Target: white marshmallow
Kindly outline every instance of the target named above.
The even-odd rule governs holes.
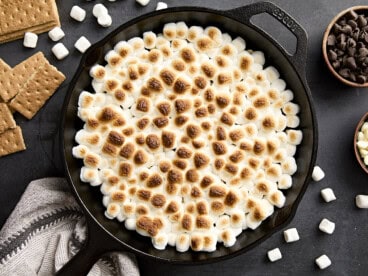
[[[85,19],[86,15],[86,11],[78,6],[76,5],[74,6],[73,6],[70,12],[70,16],[77,21],[81,22]]]
[[[98,24],[102,26],[103,27],[107,27],[111,26],[112,22],[112,19],[110,15],[108,14],[104,14],[100,16],[97,19]]]
[[[65,58],[65,57],[69,55],[69,51],[68,50],[64,45],[63,43],[57,43],[57,44],[53,46],[51,50],[52,50],[53,54],[55,55],[57,59],[61,60]]]
[[[92,11],[93,15],[97,18],[108,14],[108,9],[102,4],[95,4]]]
[[[127,218],[125,221],[124,226],[125,224],[126,229],[131,230],[135,230],[136,228],[136,219],[134,218]]]
[[[323,232],[327,233],[328,234],[332,234],[334,232],[335,228],[335,223],[329,220],[324,218],[324,220],[323,218],[319,225],[319,229]]]
[[[56,27],[54,28],[48,32],[48,34],[51,40],[56,42],[57,41],[58,41],[64,37],[65,35],[64,31],[59,27]]]
[[[326,201],[324,202],[330,202],[336,200],[336,197],[332,189],[330,188],[326,188],[321,190],[321,194],[322,198]]]
[[[312,173],[312,179],[317,182],[318,181],[322,180],[325,177],[325,173],[324,172],[319,166],[315,166]]]
[[[145,6],[149,4],[148,3],[151,1],[149,0],[137,0],[135,1],[141,5],[141,6]]]
[[[165,9],[169,6],[164,2],[158,2],[156,8],[156,10],[160,10]]]
[[[359,208],[368,208],[368,195],[357,195],[355,199],[356,206]]]
[[[36,48],[38,40],[38,35],[34,33],[30,32],[26,32],[24,36],[24,40],[23,43],[24,47],[31,48]]]
[[[272,66],[268,66],[270,67],[265,68],[265,72],[266,74],[268,79],[271,83],[280,77],[280,74],[276,68]]]
[[[294,115],[287,115],[286,118],[286,123],[287,127],[294,128],[298,127],[300,123],[300,120],[298,116]]]
[[[296,228],[291,228],[286,230],[285,230],[283,234],[284,234],[284,238],[287,243],[289,243],[297,241],[300,239],[298,232]]]
[[[159,250],[163,250],[165,249],[168,242],[168,235],[166,234],[159,233],[159,234],[152,238],[152,243],[155,248]]]
[[[82,53],[84,53],[91,45],[91,44],[87,38],[83,36],[81,36],[75,43],[74,45],[76,49],[77,49]]]
[[[278,182],[278,188],[281,189],[289,189],[292,185],[292,178],[291,176],[287,174],[283,174],[280,178]]]
[[[265,57],[263,52],[259,51],[254,51],[251,55],[253,56],[254,60],[254,62],[263,66],[265,62]]]
[[[244,39],[240,37],[238,37],[236,38],[232,41],[233,46],[234,45],[235,46],[239,53],[245,50],[246,46],[246,43]]]
[[[280,252],[279,248],[275,248],[273,249],[268,251],[267,253],[268,257],[271,262],[274,262],[281,259],[282,257],[281,250]]]
[[[318,266],[320,269],[324,269],[330,266],[331,265],[331,261],[328,257],[327,255],[322,255],[316,259],[315,262]]]

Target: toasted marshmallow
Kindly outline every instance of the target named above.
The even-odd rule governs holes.
[[[276,207],[281,208],[284,206],[286,199],[284,195],[281,191],[277,190],[267,195],[267,198],[271,204],[275,205]]]
[[[303,134],[301,130],[288,130],[286,131],[288,138],[288,142],[293,145],[299,145],[301,143],[303,136]]]
[[[184,21],[180,21],[182,22],[177,22],[176,25],[176,37],[182,39],[186,39],[188,34],[188,27]]]
[[[74,147],[73,146],[72,153],[74,157],[82,159],[83,158],[88,154],[89,150],[87,146],[83,145],[79,145]]]
[[[177,36],[177,25],[174,23],[167,23],[166,25],[165,23],[163,30],[163,34],[165,38],[171,41],[172,40]]]
[[[190,246],[190,242],[191,240],[189,235],[187,234],[179,234],[176,239],[176,250],[180,252],[184,252],[188,250]]]
[[[154,48],[156,45],[157,36],[156,35],[154,32],[150,31],[151,32],[147,32],[143,33],[143,37],[144,45],[145,48],[150,49]]]
[[[296,172],[297,168],[297,165],[295,159],[296,158],[291,157],[287,157],[281,164],[282,169],[283,173],[290,174],[288,175],[292,175]]]
[[[99,65],[95,65],[92,67],[91,68],[89,73],[91,77],[98,81],[103,81],[104,78],[106,74],[105,68],[103,66]]]
[[[113,219],[117,217],[120,212],[120,205],[116,203],[111,203],[107,206],[107,210],[105,212],[105,216],[109,219]]]
[[[226,247],[230,247],[234,245],[236,241],[236,236],[234,232],[235,231],[229,230],[231,229],[226,229],[219,233],[218,240],[222,242],[223,242],[224,246]]]
[[[278,182],[278,188],[281,189],[289,189],[292,185],[292,179],[290,175],[288,174],[283,174],[280,178]]]
[[[201,37],[204,31],[202,27],[198,26],[191,26],[188,30],[187,38],[190,42],[194,42],[196,40],[200,37]]]
[[[92,185],[90,186],[96,186],[101,185],[102,181],[101,180],[97,169],[88,168],[86,167],[82,167],[80,175],[81,180],[84,182],[88,182]]]
[[[152,243],[155,248],[159,250],[163,250],[165,249],[168,242],[168,235],[166,234],[161,233],[152,238]]]

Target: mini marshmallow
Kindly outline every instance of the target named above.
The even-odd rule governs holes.
[[[246,43],[244,39],[240,37],[235,38],[232,42],[232,43],[235,47],[239,53],[245,50],[246,46]]]
[[[84,167],[82,167],[80,175],[81,180],[84,182],[88,182],[92,185],[90,186],[96,186],[101,185],[102,182],[99,176],[98,171],[97,169],[93,169]]]
[[[156,10],[160,10],[165,9],[169,6],[164,2],[158,2],[156,8]]]
[[[70,12],[70,16],[77,21],[81,22],[85,19],[86,15],[86,11],[78,6],[76,5],[74,6],[73,6]]]
[[[188,250],[190,246],[190,236],[187,234],[181,234],[177,236],[176,241],[176,250],[180,252],[184,252]]]
[[[290,243],[298,241],[300,238],[298,232],[296,228],[291,228],[284,231],[284,238],[287,243]]]
[[[65,35],[64,31],[59,27],[56,27],[54,28],[48,32],[48,34],[51,40],[56,42],[57,41],[58,41],[64,37]]]
[[[131,230],[135,230],[136,228],[136,219],[134,218],[127,218],[125,221],[124,226],[125,224],[126,229]]]
[[[87,154],[89,150],[87,146],[83,145],[79,145],[74,147],[73,146],[72,152],[73,156],[77,158],[84,158],[86,154]]]
[[[368,208],[368,195],[357,195],[355,199],[356,206],[359,208]]]
[[[334,232],[335,228],[335,223],[329,220],[324,218],[324,220],[323,218],[319,225],[319,229],[323,232],[327,233],[328,234],[332,234]]]
[[[159,250],[163,250],[165,249],[168,242],[168,235],[166,234],[159,234],[152,238],[152,243],[155,248]]]
[[[313,180],[317,182],[321,180],[325,177],[325,173],[324,172],[319,166],[315,166],[313,170],[312,177]]]
[[[108,13],[108,9],[102,4],[95,4],[92,11],[93,15],[97,18],[101,17],[101,16],[109,14]]]
[[[322,197],[327,203],[332,201],[336,200],[335,194],[334,193],[332,189],[330,188],[326,188],[321,190],[321,195]]]
[[[270,67],[265,68],[265,72],[266,74],[268,79],[271,83],[280,77],[280,74],[276,68],[272,66],[268,66]]]
[[[111,26],[112,22],[112,19],[110,15],[108,14],[104,14],[100,16],[97,19],[98,24],[102,26],[103,27],[107,27]]]
[[[280,252],[279,248],[275,248],[273,249],[268,251],[267,253],[268,257],[271,262],[274,262],[281,259],[282,257],[281,250]]]
[[[154,48],[156,45],[157,37],[155,33],[151,31],[143,33],[143,37],[144,45],[145,48],[150,49]]]
[[[303,136],[303,134],[301,130],[288,130],[286,131],[288,138],[288,142],[293,145],[299,145],[301,143]]]
[[[57,59],[61,60],[68,56],[69,55],[69,51],[68,50],[64,45],[63,43],[57,43],[57,44],[53,46],[51,50],[52,50],[53,54],[55,55]]]
[[[281,189],[289,189],[292,185],[292,178],[291,176],[287,174],[283,174],[280,178],[278,182],[278,188]]]
[[[116,203],[111,203],[107,206],[107,210],[105,212],[105,216],[109,219],[113,219],[117,217],[117,216],[120,212],[120,205]]]
[[[83,36],[81,36],[75,43],[74,45],[76,49],[77,49],[82,53],[84,53],[91,45],[91,44],[87,38]]]
[[[287,115],[286,118],[286,123],[287,127],[294,128],[298,127],[300,123],[300,120],[298,116],[294,115]]]
[[[317,264],[320,269],[324,269],[330,266],[331,265],[331,261],[328,257],[327,255],[321,255],[321,256],[315,259],[315,263]]]
[[[30,32],[26,32],[24,36],[24,40],[23,43],[24,47],[31,48],[36,48],[38,40],[38,35],[34,33]]]
[[[148,3],[151,1],[149,0],[137,0],[135,1],[141,5],[141,6],[145,6],[149,4]]]
[[[265,57],[263,52],[259,51],[254,51],[251,55],[253,56],[254,60],[254,62],[263,66],[265,62]]]

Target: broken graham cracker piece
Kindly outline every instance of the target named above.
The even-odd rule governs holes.
[[[16,127],[16,124],[13,117],[11,112],[8,107],[7,104],[3,103],[0,103],[0,134],[4,132],[9,129],[12,129]]]
[[[0,16],[2,20],[0,22],[0,43],[3,42],[16,39],[22,37],[26,31],[33,27],[33,32],[38,33],[46,31],[56,26],[60,26],[60,23],[57,8],[55,0],[39,0],[35,1],[23,0],[0,0]],[[44,26],[48,24],[48,29],[44,29],[43,27],[38,28],[35,26]],[[17,32],[17,35],[11,35]]]
[[[7,102],[15,96],[16,96],[21,89],[27,82],[47,61],[42,52],[38,52],[14,67],[12,70],[8,70],[5,74],[0,76],[0,96],[3,100],[3,101]]]
[[[10,129],[1,134],[0,135],[0,157],[14,153],[20,151],[25,150],[26,148],[23,138],[21,127],[17,126],[14,129]]]
[[[39,69],[35,75],[31,78],[19,92],[15,98],[10,102],[9,106],[17,111],[30,120],[54,93],[60,85],[65,79],[65,76],[53,66],[47,62],[43,67]]]

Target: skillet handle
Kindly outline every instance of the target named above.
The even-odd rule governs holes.
[[[95,263],[105,254],[109,252],[116,251],[121,251],[123,247],[119,246],[119,242],[115,240],[106,233],[92,218],[87,219],[88,232],[87,236],[86,241],[83,246],[75,256],[70,260],[58,271],[56,273],[57,276],[67,276],[76,275],[80,276],[87,275]]]
[[[277,45],[281,48],[285,55],[289,57],[289,58],[303,76],[304,75],[307,55],[307,34],[303,27],[298,23],[286,12],[274,4],[269,2],[258,2],[246,6],[233,9],[225,11],[224,14],[229,17],[233,18],[245,24],[250,26],[268,37]],[[289,31],[295,35],[297,42],[296,52],[292,55],[287,52],[284,47],[280,45],[280,44],[258,27],[249,20],[254,16],[262,13],[267,13],[273,17],[285,26]]]

